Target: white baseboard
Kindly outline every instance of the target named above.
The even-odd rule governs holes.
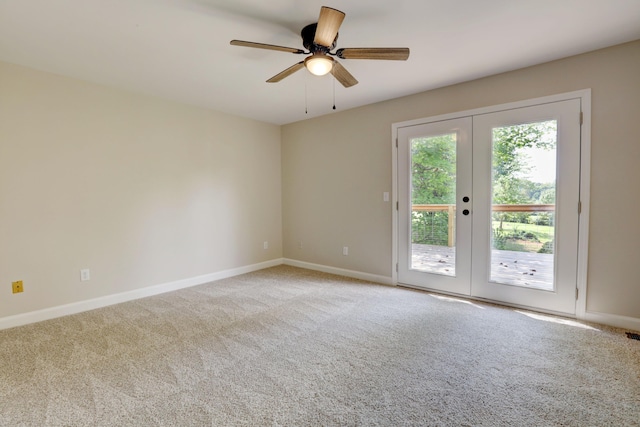
[[[622,316],[604,313],[596,312],[591,312],[587,311],[581,319],[586,321],[603,324],[607,325],[636,331],[640,331],[640,319],[631,317]]]
[[[354,278],[366,281],[382,284],[395,286],[396,285],[391,277],[382,276],[356,271],[344,269],[306,262],[285,258],[283,263],[286,265],[317,271]]]
[[[11,316],[0,318],[0,330],[65,316],[164,293],[199,285],[284,264],[296,267],[354,278],[367,281],[393,286],[397,285],[391,277],[383,276],[289,259],[280,258],[264,262],[166,283],[102,297]],[[580,319],[585,321],[603,324],[636,331],[640,331],[640,319],[636,318],[596,312],[586,312]]]
[[[186,288],[203,284],[283,264],[284,259],[280,258],[264,262],[208,274],[147,287],[130,291],[63,305],[12,316],[0,318],[0,330],[56,318],[138,299]]]

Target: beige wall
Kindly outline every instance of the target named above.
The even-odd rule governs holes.
[[[11,65],[0,62],[0,318],[8,316],[231,269],[282,257],[280,127],[121,91]],[[25,292],[12,295],[11,281],[24,280]],[[91,281],[79,282],[79,269],[91,268]],[[271,244],[268,250],[262,249],[265,239]]]
[[[391,127],[392,123],[588,88],[592,88],[592,160],[588,286],[587,311],[640,318],[640,275],[638,271],[640,251],[640,228],[637,221],[640,203],[636,188],[640,182],[640,134],[637,129],[640,116],[640,41],[626,44],[541,65],[288,125],[282,128],[283,228],[284,257],[292,259],[390,277],[392,273],[392,205],[382,201],[382,193],[391,190]],[[350,256],[342,256],[342,248],[346,244],[350,249]]]

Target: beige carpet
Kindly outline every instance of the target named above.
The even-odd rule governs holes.
[[[444,426],[640,426],[640,341],[628,339],[623,331],[607,327],[557,323],[496,306],[457,301],[416,291],[378,285],[282,266],[184,290],[0,332],[0,425],[8,426]]]

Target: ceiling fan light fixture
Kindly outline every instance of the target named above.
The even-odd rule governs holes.
[[[332,70],[334,62],[333,58],[330,57],[323,54],[315,54],[311,56],[306,58],[304,62],[305,67],[313,74],[319,76],[323,76],[327,74]]]

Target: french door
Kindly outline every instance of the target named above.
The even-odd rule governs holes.
[[[580,99],[569,100],[432,122],[398,128],[398,283],[407,285],[567,314],[575,314],[577,276],[580,163]]]
[[[398,195],[399,208],[398,279],[400,283],[466,295],[470,295],[471,284],[472,232],[471,210],[472,182],[472,117],[466,117],[398,129],[399,190]]]

